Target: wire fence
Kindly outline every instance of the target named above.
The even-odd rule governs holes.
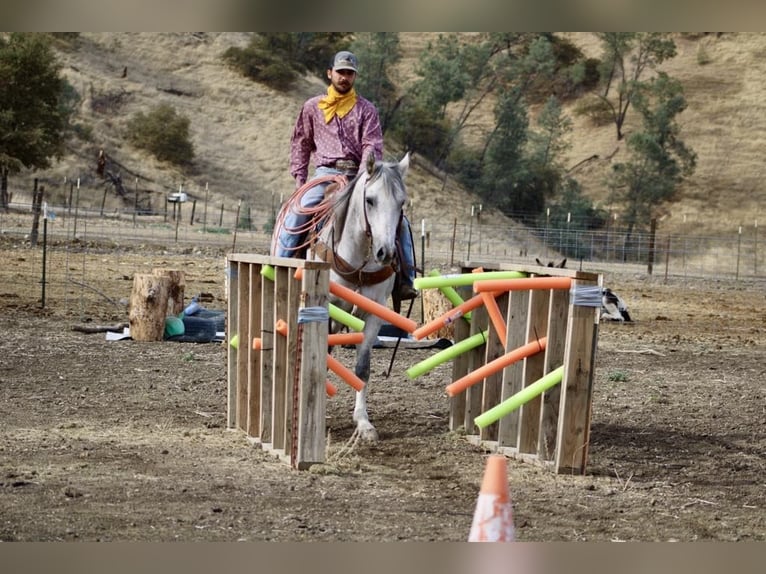
[[[0,295],[19,297],[22,303],[54,307],[67,313],[83,315],[94,301],[113,303],[118,310],[131,290],[132,275],[160,266],[220,269],[213,286],[207,276],[203,284],[191,285],[187,293],[204,289],[224,291],[225,254],[235,252],[268,253],[271,227],[279,203],[257,208],[240,202],[196,209],[188,203],[167,203],[161,213],[60,205],[43,205],[37,218],[30,203],[12,203],[8,210],[0,211],[0,248],[13,251],[14,265],[0,266]],[[757,224],[747,227],[740,226],[724,236],[636,232],[630,233],[616,225],[607,230],[580,230],[565,226],[494,226],[472,217],[460,220],[453,216],[440,219],[412,219],[413,235],[419,267],[426,272],[435,268],[446,269],[467,261],[534,264],[536,257],[545,263],[567,257],[567,267],[606,273],[644,274],[659,277],[717,278],[740,281],[746,289],[753,284],[762,289],[766,263]],[[106,256],[121,272],[104,273]]]

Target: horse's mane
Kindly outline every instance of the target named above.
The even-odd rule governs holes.
[[[336,230],[342,230],[345,225],[346,218],[351,197],[358,181],[366,172],[359,172],[354,178],[349,181],[343,189],[334,193],[330,199],[330,204],[326,218],[326,223],[327,227],[332,229],[332,234],[334,237]]]

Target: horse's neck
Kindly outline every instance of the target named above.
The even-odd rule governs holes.
[[[355,200],[359,203],[359,199],[351,196],[347,205],[345,213],[338,214],[333,223],[320,232],[320,240],[338,257],[342,258],[350,267],[368,270],[376,270],[379,266],[369,264],[371,247],[366,228],[365,214],[362,208],[354,204]]]

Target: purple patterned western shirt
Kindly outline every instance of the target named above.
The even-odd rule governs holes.
[[[290,172],[299,186],[307,181],[309,163],[312,153],[315,166],[329,165],[338,160],[353,160],[361,167],[369,154],[373,154],[376,160],[382,159],[383,149],[383,136],[377,109],[372,103],[357,94],[355,105],[349,113],[342,118],[334,117],[329,123],[325,123],[323,112],[318,107],[318,103],[325,95],[313,97],[305,102],[296,121],[291,140],[290,159]]]

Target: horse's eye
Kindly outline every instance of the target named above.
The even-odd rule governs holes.
[[[374,201],[372,198],[368,197],[366,199],[366,203],[368,207],[373,207],[374,205]]]

